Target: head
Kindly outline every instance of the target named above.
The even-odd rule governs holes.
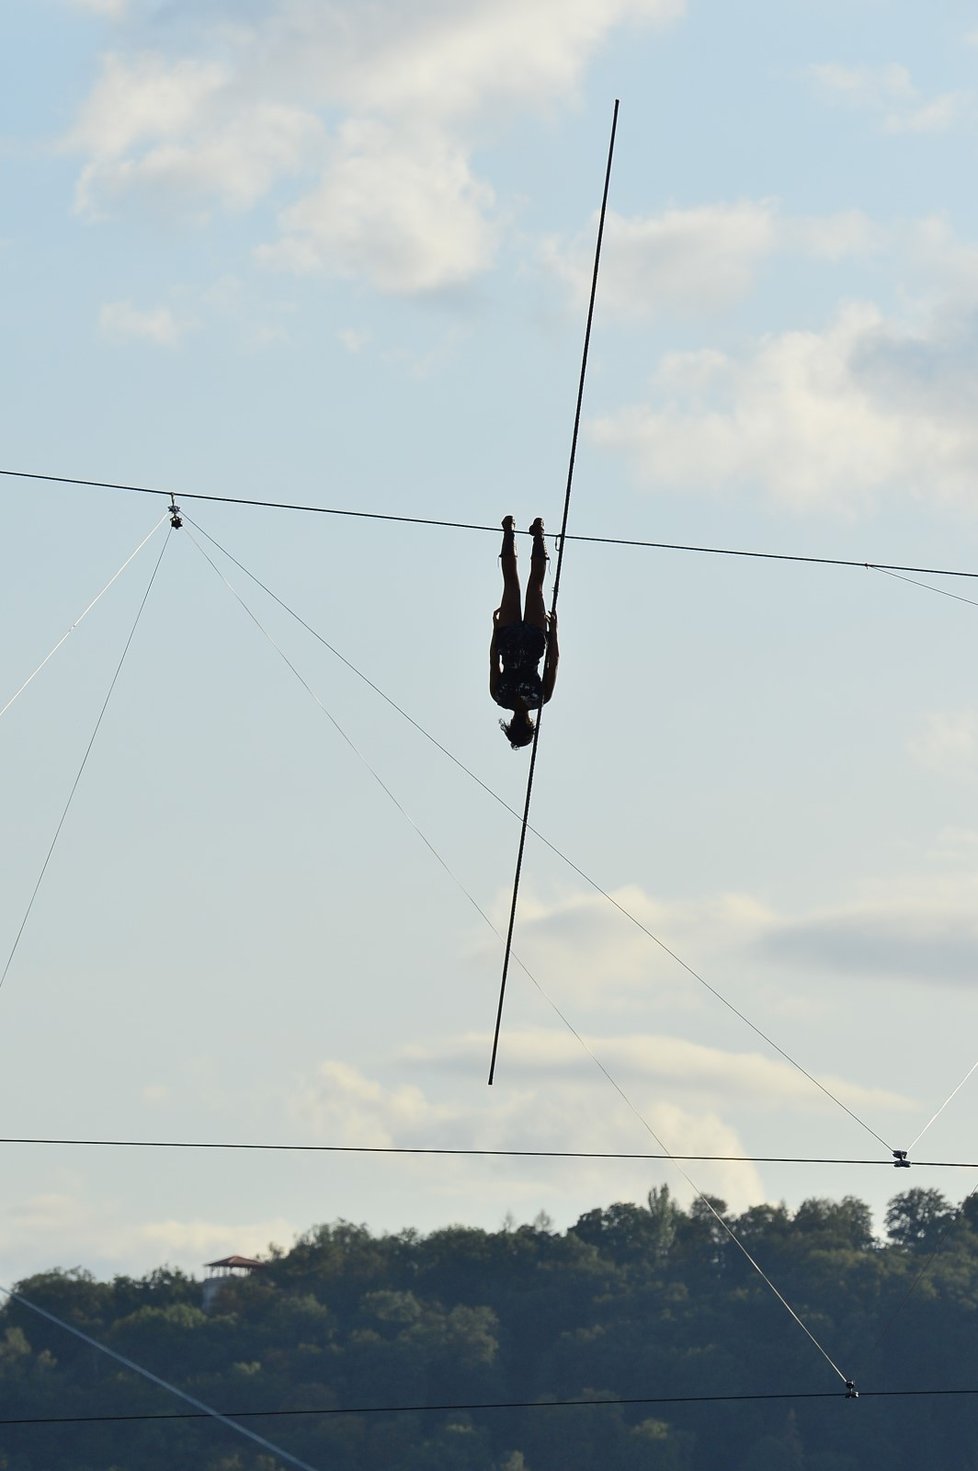
[[[533,740],[535,732],[535,725],[525,710],[516,710],[509,722],[499,721],[500,727],[506,736],[514,750],[520,749],[530,744]]]

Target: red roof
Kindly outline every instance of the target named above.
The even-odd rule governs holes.
[[[233,1255],[226,1258],[203,1264],[212,1268],[229,1268],[254,1269],[264,1267],[264,1263],[258,1260],[238,1255]]]

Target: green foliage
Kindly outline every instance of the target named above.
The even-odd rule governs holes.
[[[939,1190],[934,1189],[914,1188],[894,1198],[889,1205],[885,1219],[890,1241],[916,1251],[929,1251],[935,1248],[958,1214]]]
[[[197,1281],[168,1269],[102,1284],[81,1269],[43,1273],[20,1285],[25,1297],[221,1410],[342,1409],[355,1412],[250,1422],[312,1465],[336,1471],[758,1471],[915,1471],[923,1465],[978,1471],[978,1428],[968,1399],[847,1402],[820,1356],[738,1249],[724,1223],[738,1236],[836,1361],[871,1387],[948,1387],[978,1383],[978,1207],[973,1196],[957,1209],[936,1190],[915,1188],[895,1197],[886,1214],[887,1242],[874,1241],[870,1212],[858,1198],[805,1200],[792,1215],[783,1204],[756,1206],[734,1218],[721,1200],[697,1201],[684,1212],[664,1187],[650,1191],[645,1205],[618,1203],[588,1212],[563,1234],[544,1218],[491,1233],[454,1225],[424,1236],[412,1231],[376,1237],[364,1226],[342,1221],[316,1227],[252,1278],[229,1282],[207,1315]],[[0,1471],[279,1471],[273,1459],[211,1423],[151,1421],[3,1429]],[[8,1417],[159,1413],[170,1408],[164,1394],[11,1299],[0,1314],[0,1405]],[[750,1397],[827,1389],[839,1393],[796,1405]],[[477,1405],[541,1402],[538,1409],[477,1409]],[[571,1409],[545,1406],[554,1399],[582,1401]],[[729,1396],[723,1403],[695,1403],[702,1396]]]

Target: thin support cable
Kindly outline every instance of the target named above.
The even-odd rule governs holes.
[[[933,587],[928,583],[920,583],[911,577],[903,577],[891,567],[879,566],[875,571],[882,572],[902,583],[909,583],[914,587],[922,587],[926,593],[940,593],[942,597],[952,597],[956,603],[971,603],[972,608],[978,608],[978,604],[973,597],[963,597],[958,593],[949,593],[945,587]],[[977,1058],[955,1089],[952,1089],[940,1107],[928,1120],[914,1141],[907,1144],[906,1155],[923,1139],[931,1124],[935,1124],[949,1104],[960,1092],[978,1066]]]
[[[200,554],[211,567],[241,607],[296,678],[350,749],[367,770],[401,814],[407,821],[438,863],[484,920],[495,930],[490,918],[454,872],[395,794],[359,749],[301,673],[265,628],[256,615],[189,530],[187,535]]]
[[[908,1147],[907,1152],[909,1154],[920,1140],[968,1081],[978,1068],[978,1058],[969,1070],[920,1131]]]
[[[294,675],[351,750],[365,767],[397,809],[406,819],[444,871],[500,941],[503,937],[491,918],[454,872],[407,810],[324,704],[308,682],[264,627],[253,611],[189,531],[191,541],[265,638]],[[513,956],[533,984],[588,1052],[586,1045],[521,959]],[[620,1094],[625,1097],[620,1087],[602,1067]]]
[[[0,989],[2,989],[17,951],[75,795],[121,672],[169,542],[169,534],[164,541],[114,673],[80,766],[76,775],[17,933],[0,976]]]
[[[731,1240],[772,1293],[847,1387],[852,1386],[850,1381],[766,1273],[721,1214],[717,1211],[709,1197],[699,1188],[680,1162],[679,1157],[671,1152],[661,1137],[633,1102],[588,1043],[522,962],[518,962],[533,984],[578,1042],[641,1125],[657,1144],[665,1157],[679,1172],[696,1195],[707,1207]]]
[[[869,1134],[891,1155],[891,1146],[858,1115],[711,984],[697,971],[532,824],[528,824],[528,830],[597,893],[611,905],[762,1040]],[[521,820],[521,814],[426,729],[220,543],[188,516],[184,520],[196,529],[213,546],[391,708],[517,821]],[[892,1167],[892,1159],[886,1159],[885,1163]]]
[[[140,542],[102,589],[91,600],[41,662],[0,709],[0,718],[4,715],[27,688],[105,594],[153,536],[166,519],[165,514]]]
[[[23,1295],[0,1284],[0,1289],[10,1300],[19,1304],[117,1362],[132,1372],[149,1381],[191,1406],[201,1414],[217,1421],[302,1471],[318,1471],[314,1467],[244,1426],[228,1415],[215,1409],[200,1399],[181,1389],[124,1355],[102,1343],[68,1322],[27,1299]]]
[[[929,569],[902,569],[898,570],[892,567],[869,564],[869,570],[874,570],[924,590],[978,607],[978,601],[920,581],[903,574],[904,570],[925,571]],[[930,575],[939,575],[934,572]]]
[[[679,1156],[672,1153],[657,1132],[635,1105],[587,1042],[529,972],[525,972],[544,998],[573,1034],[601,1072],[642,1126],[655,1141],[666,1159],[672,1163],[696,1195],[707,1207],[730,1239],[845,1385],[850,1386],[851,1382],[769,1277],[721,1214],[717,1211],[709,1197],[699,1188],[680,1162]]]
[[[624,916],[628,919],[664,952],[762,1040],[876,1140],[892,1155],[891,1146],[868,1124],[823,1083],[741,1011],[726,997],[617,900],[580,869],[568,858],[553,849],[573,869]],[[553,847],[543,838],[548,847]]]
[[[584,340],[570,451],[551,607],[551,636],[547,641],[544,671],[544,685],[551,654],[551,641],[556,624],[556,612],[575,464],[602,245],[606,216],[620,99],[615,99],[596,242]],[[528,826],[533,783],[545,702],[542,691],[532,746],[508,924],[487,1085],[493,1086],[523,860]]]
[[[663,1156],[675,1165],[695,1193],[703,1199],[760,1277],[844,1382],[848,1383],[845,1376],[725,1221],[718,1215],[706,1196],[699,1189],[607,1068],[521,959],[514,952],[513,957],[542,997],[568,1029],[630,1110],[663,1151]],[[251,620],[279,655],[354,753],[367,768],[386,794],[411,825],[441,866],[497,936],[502,937],[490,918],[458,878],[384,781],[361,753],[303,676],[263,626],[255,614],[192,534],[188,531],[192,543],[218,576]]]
[[[856,559],[760,551],[751,549],[662,542],[653,540],[567,533],[567,540],[598,544],[815,565],[978,579],[978,571],[886,563]],[[198,500],[214,504],[301,512],[359,519],[491,533],[498,537],[499,526],[426,517],[420,517],[299,503],[290,503],[266,499],[223,496],[183,491],[179,493],[181,500]],[[64,476],[0,469],[0,475],[86,487],[101,488],[171,498],[174,492],[153,487]]]

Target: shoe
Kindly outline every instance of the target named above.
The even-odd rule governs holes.
[[[513,515],[507,515],[502,520],[501,524],[504,532],[513,532],[515,528],[515,521]]]
[[[529,528],[530,535],[541,536],[544,534],[544,527],[542,519],[543,518],[537,517],[533,522]]]

